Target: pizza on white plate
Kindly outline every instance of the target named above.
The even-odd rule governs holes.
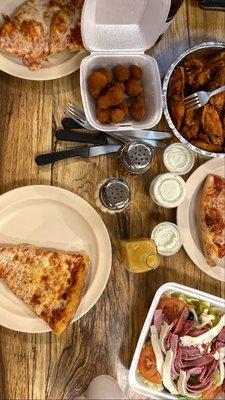
[[[0,29],[0,51],[2,51],[17,56],[32,70],[37,70],[43,67],[49,56],[55,55],[78,50],[82,48],[82,43],[80,27],[81,13],[84,0],[28,0],[18,9],[12,17],[3,15],[4,21]]]
[[[6,284],[8,288],[50,326],[55,334],[60,335],[66,328],[73,318],[82,298],[86,285],[89,267],[89,260],[88,256],[80,254],[73,254],[62,252],[41,249],[34,246],[26,244],[22,245],[0,248],[0,277]]]
[[[205,258],[209,266],[214,267],[218,265],[221,261],[223,259],[225,267],[225,194],[225,179],[216,175],[209,174],[207,177],[202,191],[200,203],[200,222],[201,234]]]

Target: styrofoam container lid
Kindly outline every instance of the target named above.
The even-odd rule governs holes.
[[[151,324],[152,324],[154,313],[159,301],[162,296],[169,292],[175,292],[210,303],[213,306],[219,309],[224,310],[224,299],[206,293],[186,286],[171,282],[163,285],[159,288],[154,297],[142,329],[136,348],[131,365],[129,372],[129,384],[132,389],[138,393],[144,396],[150,397],[151,399],[168,400],[177,400],[183,396],[175,396],[170,393],[165,389],[161,391],[149,387],[139,378],[138,369],[138,362],[142,348],[147,338]]]
[[[123,52],[127,51],[132,52],[143,52],[154,45],[161,32],[167,18],[171,4],[171,0],[109,0],[86,0],[83,7],[81,22],[81,30],[84,47],[91,52],[97,52],[101,51],[108,52]]]

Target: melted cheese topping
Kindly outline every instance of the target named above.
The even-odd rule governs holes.
[[[68,0],[56,1],[58,0],[29,0],[23,4],[12,19],[7,16],[5,22],[0,29],[0,50],[5,51],[14,55],[18,55],[29,68],[34,70],[41,68],[43,62],[47,60],[48,56],[64,52],[80,49],[82,45],[80,30],[80,23],[82,4],[82,0],[76,7],[75,3]]]
[[[76,284],[77,276],[79,271],[87,266],[86,262],[87,257],[77,254],[72,254],[60,253],[46,250],[42,250],[30,245],[22,245],[9,248],[4,248],[0,249],[0,259],[1,271],[0,278],[4,279],[8,287],[34,311],[37,315],[41,317],[53,328],[55,323],[62,318],[67,305],[70,300],[72,291]]]

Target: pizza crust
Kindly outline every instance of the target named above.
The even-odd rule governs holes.
[[[66,328],[71,321],[81,301],[86,285],[90,263],[89,256],[81,254],[61,252],[48,249],[42,249],[32,245],[26,244],[15,246],[8,246],[0,247],[0,278],[4,280],[9,289],[33,311],[38,316],[44,320],[52,329],[56,335],[60,335]]]
[[[203,247],[205,257],[207,264],[211,267],[216,267],[221,259],[218,256],[218,249],[216,245],[213,241],[214,237],[213,233],[210,230],[205,221],[206,213],[206,209],[209,204],[209,198],[207,201],[207,196],[209,195],[210,191],[214,185],[214,175],[210,174],[209,174],[206,179],[202,192],[200,202],[200,207],[199,211],[200,215],[200,226],[201,230],[200,230]]]
[[[84,257],[84,262],[83,267],[79,269],[77,278],[76,282],[71,293],[70,299],[64,312],[64,316],[52,327],[53,332],[57,335],[61,335],[63,331],[64,331],[71,321],[77,310],[84,293],[86,285],[87,279],[87,271],[89,264],[89,259],[88,257]]]

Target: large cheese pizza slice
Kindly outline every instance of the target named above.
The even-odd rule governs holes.
[[[10,247],[0,247],[0,276],[5,282],[9,289],[17,296],[39,316],[49,324],[55,334],[60,335],[68,325],[73,317],[79,305],[83,295],[87,279],[89,264],[89,260],[87,256],[79,254],[73,254],[40,249],[31,245],[21,245]]]
[[[84,0],[28,0],[20,7],[12,18],[8,16],[4,16],[4,22],[0,29],[0,51],[6,52],[12,55],[20,57],[24,64],[28,66],[31,70],[36,70],[41,68],[48,59],[49,56],[82,49],[82,42],[80,29],[81,11]]]
[[[200,213],[201,233],[205,257],[208,265],[213,267],[218,265],[222,258],[225,266],[225,195],[225,178],[211,174],[207,176],[203,189],[200,204]]]

